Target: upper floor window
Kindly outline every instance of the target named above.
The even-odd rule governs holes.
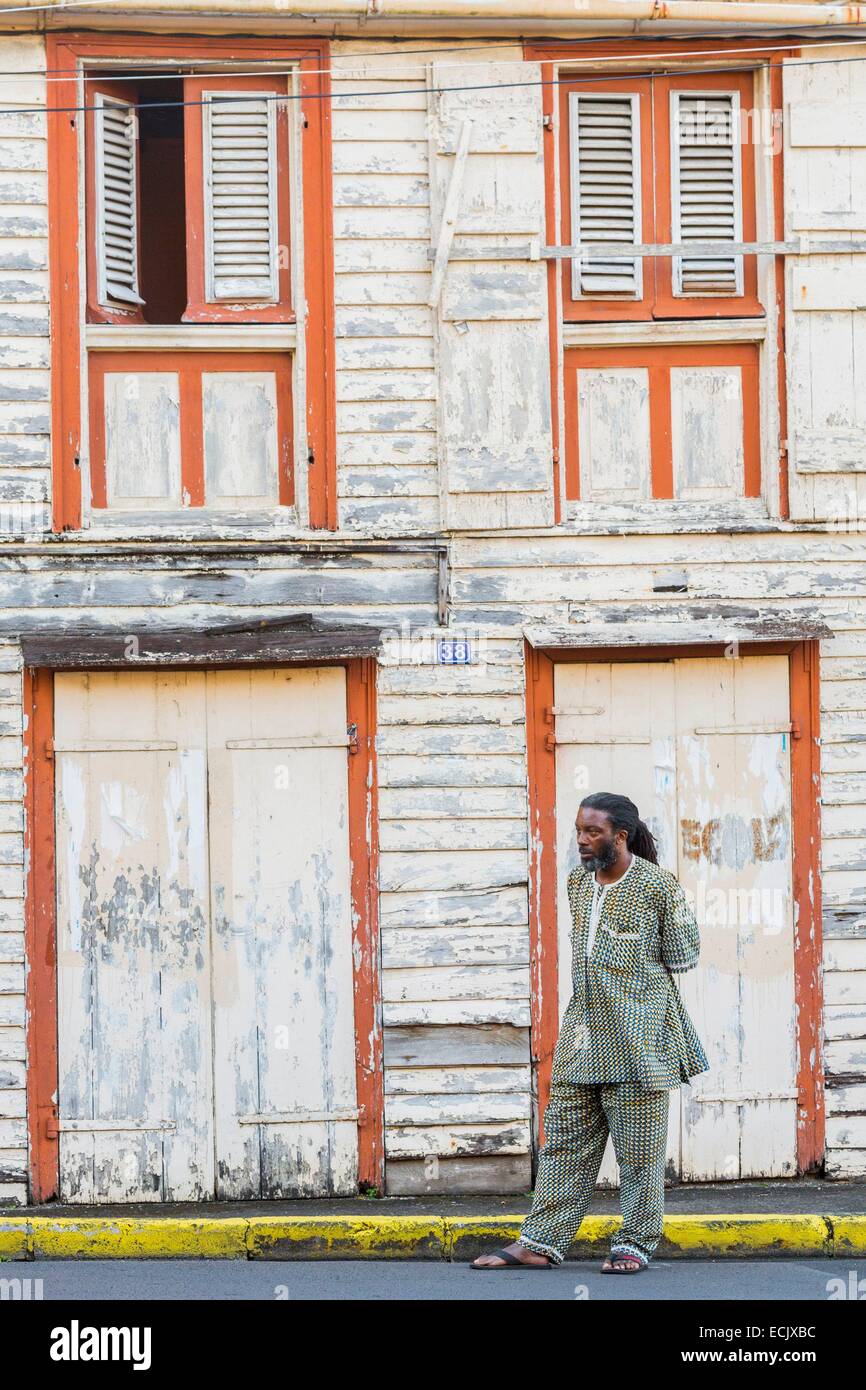
[[[53,40],[57,70],[69,74],[48,125],[52,143],[56,321],[67,350],[54,355],[63,383],[55,409],[55,511],[60,525],[160,523],[334,525],[331,223],[324,47],[211,40],[58,39]],[[83,118],[76,124],[62,119],[63,89],[77,90]],[[83,217],[79,217],[75,190],[83,190]],[[298,324],[297,303],[308,309]]]
[[[93,322],[266,322],[291,320],[291,213],[289,123],[287,79],[219,77],[173,79],[151,73],[137,83],[92,79],[87,88],[88,319]]]
[[[581,257],[565,263],[563,288],[564,316],[570,320],[689,318],[760,314],[755,257],[740,254],[616,255],[615,246],[755,242],[756,233],[754,149],[749,137],[753,103],[752,73],[715,74],[561,81],[562,218],[564,244],[585,247]]]

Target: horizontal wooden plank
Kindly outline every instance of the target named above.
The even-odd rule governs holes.
[[[7,1184],[11,1185],[17,1182],[24,1181],[27,1177],[27,1150],[23,1142],[21,1144],[5,1146],[0,1149],[0,1180],[4,1185],[4,1191]]]
[[[383,821],[380,826],[380,847],[383,852],[439,852],[450,849],[461,851],[473,850],[482,851],[490,850],[525,849],[527,845],[527,824],[525,819],[512,819],[478,820],[464,816],[438,820],[421,819],[417,821]],[[0,863],[3,852],[0,844]]]
[[[467,1094],[440,1094],[388,1096],[385,1102],[385,1124],[387,1129],[397,1126],[463,1125],[529,1121],[531,1116],[531,1099],[528,1091],[522,1094],[478,1092]]]
[[[527,922],[527,893],[525,884],[467,891],[451,889],[439,892],[411,891],[382,892],[380,896],[379,913],[383,930],[438,927],[458,927],[464,930],[474,927],[521,926]]]
[[[431,234],[430,210],[426,207],[420,206],[401,209],[399,220],[395,218],[393,208],[363,207],[335,208],[333,222],[334,238],[355,241],[369,238],[392,239],[399,237],[414,241],[423,237],[429,242]]]
[[[422,273],[430,277],[431,263],[428,256],[429,239],[425,237],[399,240],[387,237],[374,240],[336,240],[334,257],[335,271],[338,276],[354,273],[364,274],[405,272]]]
[[[866,1113],[861,1114],[831,1115],[826,1116],[826,1142],[828,1149],[866,1149]]]
[[[509,787],[523,790],[525,786],[525,764],[522,754],[510,755],[489,755],[470,763],[461,755],[432,755],[421,749],[404,756],[384,754],[380,747],[380,774],[383,785],[395,788],[434,787]]]
[[[522,851],[448,851],[419,854],[396,852],[382,853],[380,865],[380,887],[383,892],[461,889],[482,889],[511,887],[525,883],[527,879],[527,856]]]
[[[435,468],[431,465],[425,467],[376,465],[368,468],[342,468],[338,474],[338,493],[340,497],[358,498],[439,497],[438,481]]]
[[[368,208],[377,207],[397,210],[397,216],[403,208],[428,207],[430,200],[429,182],[426,176],[395,174],[365,174],[335,174],[333,178],[333,196],[334,208]]]
[[[398,468],[415,464],[436,465],[436,435],[432,430],[391,432],[381,435],[366,433],[351,434],[343,433],[337,436],[338,461],[340,470],[350,467],[377,465]]]
[[[848,1079],[866,1074],[866,1037],[831,1039],[825,1045],[824,1059],[826,1074],[831,1077],[843,1077]]]
[[[5,1063],[14,1061],[23,1062],[26,1056],[26,1043],[23,1022],[19,1026],[0,1025],[0,1062]]]
[[[446,755],[495,755],[522,752],[524,747],[524,729],[520,726],[457,725],[452,727],[424,727],[394,726],[381,729],[377,737],[377,746],[381,754],[416,754],[426,757]]]
[[[428,536],[436,531],[439,525],[439,500],[434,497],[418,497],[404,498],[398,497],[354,498],[341,499],[339,510],[340,526],[348,533],[367,536],[394,537]],[[371,436],[358,436],[365,439]]]
[[[439,818],[489,818],[526,820],[526,796],[520,788],[482,787],[452,788],[428,787],[419,789],[382,787],[379,794],[379,821],[435,820]]]
[[[420,1196],[441,1193],[450,1195],[478,1193],[482,1194],[503,1193],[525,1194],[531,1187],[531,1157],[528,1151],[525,1155],[505,1156],[449,1158],[430,1157],[420,1160],[389,1158],[385,1171],[386,1193],[390,1196]]]
[[[421,1026],[389,1026],[383,1033],[385,1067],[437,1068],[463,1066],[501,1066],[528,1065],[530,1060],[530,1040],[527,1028],[507,1025],[453,1026]]]
[[[436,400],[436,379],[433,371],[426,369],[403,369],[397,372],[389,368],[384,370],[369,369],[338,372],[337,378],[337,397],[339,401],[383,401]]]
[[[531,1130],[528,1122],[516,1123],[434,1126],[427,1128],[411,1126],[400,1128],[387,1128],[385,1132],[385,1158],[423,1157],[427,1155],[446,1157],[469,1155],[516,1154],[529,1152],[531,1145]]]
[[[792,274],[791,305],[798,311],[852,311],[866,308],[866,259],[861,256],[852,258],[849,264],[839,264],[837,260],[829,264],[811,264],[801,261],[795,264]]]
[[[450,1094],[464,1095],[480,1093],[528,1093],[531,1088],[531,1068],[527,1066],[468,1066],[440,1068],[423,1067],[408,1068],[388,1066],[385,1073],[384,1084],[386,1096]]]
[[[411,1003],[426,1004],[432,1001],[452,1001],[462,1003],[478,1000],[498,1005],[504,1001],[527,1001],[530,993],[528,965],[502,965],[486,964],[384,969],[382,973],[382,996],[386,1006],[391,1003]]]
[[[866,1039],[866,1004],[826,1005],[824,1012],[824,1021],[825,1037],[830,1041],[849,1039]]]
[[[404,140],[423,144],[427,139],[427,118],[425,110],[400,108],[395,109],[357,110],[346,109],[344,102],[335,102],[332,114],[332,137],[335,142],[391,142]]]
[[[433,320],[430,309],[424,306],[338,306],[335,313],[335,331],[338,338],[432,337]]]
[[[383,1003],[383,1022],[386,1027],[414,1027],[426,1025],[507,1024],[516,1027],[529,1027],[531,1022],[529,1001],[509,1000],[488,1000],[478,999],[423,1002]]]
[[[382,965],[386,971],[409,967],[457,965],[469,966],[527,965],[530,958],[530,938],[525,927],[431,927],[386,927],[382,932]]]
[[[834,1180],[843,1180],[861,1178],[866,1170],[866,1147],[859,1149],[851,1149],[847,1148],[837,1149],[827,1148],[825,1155],[825,1177]]]
[[[866,429],[859,427],[845,427],[837,426],[824,428],[800,426],[794,432],[793,455],[797,471],[803,473],[857,473],[866,471]]]
[[[825,941],[823,947],[823,959],[825,975],[829,972],[844,971],[866,972],[866,942],[853,938],[844,940],[833,940]],[[866,912],[866,904],[864,904],[864,912]]]
[[[827,1114],[843,1114],[853,1112],[866,1113],[866,1080],[861,1084],[854,1084],[835,1087],[827,1087],[825,1091],[825,1102]],[[421,1070],[422,1077],[427,1073]],[[416,1075],[413,1071],[408,1075]]]
[[[419,175],[427,177],[429,165],[428,147],[426,142],[396,139],[372,142],[368,145],[358,141],[334,141],[332,166],[334,174],[386,174]],[[346,101],[334,99],[334,109],[346,109]]]
[[[434,690],[430,693],[409,692],[388,694],[380,703],[379,717],[381,726],[417,725],[432,728],[443,726],[483,724],[501,727],[511,727],[525,724],[525,706],[521,694],[492,696],[483,688],[476,693],[449,693],[447,697]]]
[[[837,1007],[844,1008],[862,1006],[864,1010],[863,1032],[866,1036],[866,968],[854,971],[825,971],[824,982],[824,1000],[826,1008]],[[829,1031],[828,1036],[832,1035]]]
[[[787,130],[789,143],[793,148],[848,147],[866,147],[866,103],[841,101],[835,102],[791,101],[787,107]]]
[[[427,399],[403,401],[387,398],[382,400],[338,402],[336,413],[337,428],[341,433],[356,432],[383,434],[410,431],[436,430],[436,403]]]

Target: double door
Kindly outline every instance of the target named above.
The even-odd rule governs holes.
[[[702,936],[698,969],[677,978],[682,996],[704,1045],[711,1068],[672,1094],[667,1167],[685,1181],[792,1175],[796,1172],[796,1024],[791,857],[791,738],[788,663],[785,656],[744,656],[643,662],[557,664],[555,669],[559,999],[561,1013],[571,994],[571,919],[564,885],[577,856],[574,822],[581,797],[596,790],[624,793],[634,801],[657,838],[660,862],[677,874],[694,905]],[[600,1175],[615,1183],[617,1170],[610,1144]]]
[[[314,669],[57,675],[55,683],[55,736],[60,1154],[60,1197],[71,1202],[142,1202],[330,1195],[356,1191],[357,1154],[345,671],[340,667]]]

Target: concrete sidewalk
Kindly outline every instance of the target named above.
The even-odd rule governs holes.
[[[503,1196],[471,1195],[456,1197],[379,1198],[89,1207],[57,1204],[26,1208],[0,1208],[0,1259],[193,1257],[253,1259],[370,1258],[464,1260],[514,1239],[531,1199],[529,1193]],[[852,1257],[866,1255],[866,1183],[801,1180],[676,1185],[666,1190],[665,1234],[656,1254],[660,1257],[750,1257],[795,1256]],[[599,1189],[571,1252],[574,1259],[603,1255],[611,1233],[619,1224],[618,1191]]]

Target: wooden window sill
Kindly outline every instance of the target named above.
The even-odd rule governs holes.
[[[271,350],[278,351],[294,351],[297,345],[297,324],[245,324],[190,324],[168,325],[134,324],[87,324],[85,330],[85,345],[88,350],[129,351],[230,351],[234,352]]]

